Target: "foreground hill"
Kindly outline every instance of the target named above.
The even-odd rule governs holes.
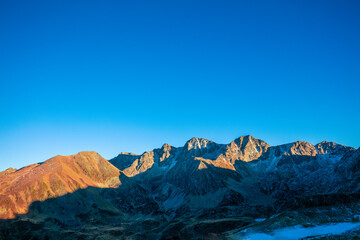
[[[181,147],[174,147],[166,143],[160,148],[138,155],[130,153],[122,153],[108,162],[95,152],[84,152],[70,156],[58,156],[40,164],[35,164],[19,170],[10,169],[0,173],[0,217],[4,219],[15,218],[2,221],[0,226],[6,239],[33,236],[40,238],[57,238],[107,239],[129,238],[133,239],[202,238],[224,238],[231,237],[233,232],[258,224],[255,220],[259,218],[275,218],[293,225],[309,222],[308,215],[319,213],[312,220],[314,224],[336,221],[348,221],[353,216],[360,215],[359,199],[360,185],[360,149],[356,149],[331,142],[324,142],[314,145],[302,141],[276,146],[271,146],[262,140],[249,136],[242,136],[227,144],[219,144],[203,138],[192,138]],[[329,209],[347,209],[338,214],[330,217]],[[285,220],[294,215],[300,216],[291,221]],[[10,232],[5,229],[19,229]],[[24,231],[24,225],[30,226]]]
[[[111,187],[116,187],[120,185],[118,168],[116,168],[96,152],[82,152],[75,155],[67,156],[57,156],[39,164],[34,164],[18,170],[13,169],[0,173],[0,218],[14,218],[16,214],[22,214],[27,213],[29,205],[33,202],[38,201],[43,201],[50,198],[55,198],[75,191],[79,189],[84,189],[90,186],[102,188]]]

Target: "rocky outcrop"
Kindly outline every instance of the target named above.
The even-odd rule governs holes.
[[[323,141],[323,142],[316,144],[315,147],[317,154],[320,154],[332,156],[340,156],[344,155],[345,152],[349,152],[357,150],[356,149],[351,147],[343,146],[343,145],[332,142]]]
[[[137,155],[133,153],[122,152],[116,157],[108,161],[120,170],[122,171],[123,170],[131,166],[134,161],[139,158],[139,155]]]
[[[236,161],[240,160],[245,162],[249,162],[257,159],[261,156],[267,151],[270,146],[265,142],[261,140],[257,139],[256,139],[250,135],[246,136],[242,136],[236,139],[226,146],[226,151],[224,155],[225,159],[231,163],[231,164],[235,164]]]

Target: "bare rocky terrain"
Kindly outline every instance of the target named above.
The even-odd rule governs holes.
[[[266,232],[281,227],[311,224],[312,225],[339,222],[352,222],[360,220],[355,216],[360,215],[360,150],[331,142],[324,142],[314,145],[302,141],[276,146],[271,146],[262,140],[249,136],[242,136],[227,144],[219,144],[203,138],[192,138],[180,148],[165,144],[160,148],[138,155],[130,153],[121,153],[116,157],[108,161],[95,152],[82,152],[69,156],[57,156],[42,163],[31,165],[18,170],[10,169],[0,173],[0,239],[235,239],[242,239],[240,234],[243,230]],[[349,237],[358,237],[358,232],[355,230],[347,233]]]

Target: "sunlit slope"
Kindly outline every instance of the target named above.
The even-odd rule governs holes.
[[[27,212],[29,205],[35,201],[43,201],[47,199],[56,197],[71,193],[79,189],[83,189],[89,186],[103,188],[115,187],[120,184],[119,175],[119,170],[95,152],[81,152],[77,154],[68,156],[56,156],[42,163],[28,166],[16,171],[12,169],[0,173],[0,218],[5,219],[14,218],[16,214],[23,214]]]

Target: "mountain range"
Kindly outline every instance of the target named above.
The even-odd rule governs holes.
[[[192,138],[181,147],[176,147],[166,144],[159,148],[138,155],[131,153],[122,153],[110,160],[105,159],[95,152],[81,152],[75,155],[54,157],[44,162],[27,166],[18,170],[10,168],[0,173],[0,239],[230,239],[239,238],[237,234],[245,229],[260,229],[266,231],[281,226],[287,226],[354,221],[360,213],[360,150],[332,142],[324,141],[315,145],[301,141],[270,147],[265,141],[249,136],[242,136],[227,144],[219,144],[203,138]],[[351,231],[348,236],[359,236],[359,232]]]

